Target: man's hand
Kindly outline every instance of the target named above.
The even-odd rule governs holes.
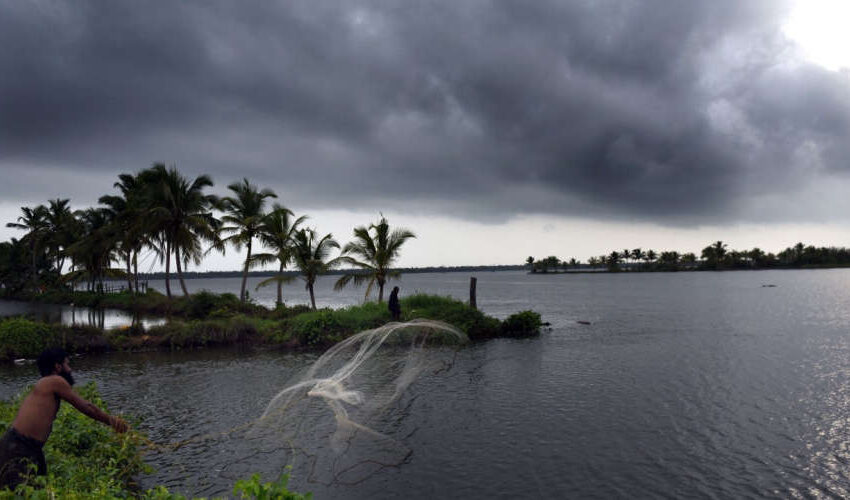
[[[124,433],[129,429],[129,425],[121,418],[116,416],[109,416],[109,424],[116,433]]]

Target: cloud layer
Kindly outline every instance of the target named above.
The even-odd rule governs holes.
[[[670,223],[754,218],[753,200],[796,193],[802,187],[844,178],[850,165],[850,74],[829,72],[800,60],[780,29],[790,6],[777,0],[675,2],[667,0],[634,0],[502,2],[483,1],[267,2],[0,2],[0,168],[7,179],[0,187],[3,198],[53,196],[50,179],[85,171],[85,179],[104,178],[102,186],[88,181],[67,189],[68,195],[95,196],[110,186],[118,172],[139,170],[154,161],[174,163],[191,174],[210,173],[220,186],[243,176],[278,190],[290,204],[307,207],[434,211],[489,221],[527,212],[604,218],[630,218]],[[799,207],[757,217],[823,217],[819,210]]]

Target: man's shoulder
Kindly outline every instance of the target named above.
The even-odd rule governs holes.
[[[52,392],[69,384],[64,378],[58,375],[49,375],[41,378],[34,386],[34,390],[39,391]]]

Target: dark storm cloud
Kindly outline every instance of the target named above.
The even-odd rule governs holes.
[[[22,2],[0,0],[0,167],[8,179],[0,188],[3,197],[47,191],[36,182],[23,186],[35,171],[85,170],[89,180],[102,173],[104,183],[67,188],[78,193],[108,189],[117,172],[137,170],[159,159],[195,174],[207,171],[222,185],[244,175],[261,184],[277,188],[293,205],[330,208],[423,209],[484,218],[534,212],[604,217],[695,220],[739,216],[749,197],[785,192],[814,179],[846,173],[850,140],[850,77],[798,62],[780,28],[788,5],[774,0],[491,2],[487,1],[363,2]]]

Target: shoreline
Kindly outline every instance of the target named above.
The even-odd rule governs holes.
[[[313,310],[305,306],[282,307],[271,310],[255,304],[242,304],[231,294],[213,294],[209,292],[199,292],[188,297],[181,297],[178,310],[175,298],[167,304],[182,313],[167,316],[166,323],[146,328],[140,324],[102,330],[92,326],[68,326],[38,321],[22,316],[0,317],[0,361],[35,357],[46,347],[60,345],[70,353],[92,353],[116,351],[176,350],[217,346],[250,345],[293,351],[325,349],[359,332],[379,327],[392,320],[385,303],[372,302],[336,309],[329,308]],[[472,342],[501,337],[526,337],[538,335],[543,324],[538,313],[531,311],[520,311],[502,320],[491,317],[456,299],[432,295],[416,294],[401,299],[402,314],[401,321],[424,319],[442,321],[465,333]],[[163,297],[155,291],[136,298],[131,304],[125,300],[130,294],[125,292],[116,296],[114,303],[99,303],[100,307],[128,310],[120,305],[135,307],[130,312],[140,312],[139,304],[147,298],[157,307],[161,307]],[[66,300],[82,298],[77,294],[91,294],[87,292],[63,293]],[[39,302],[57,303],[44,300],[33,300]]]
[[[761,267],[733,268],[724,268],[716,269],[696,267],[672,269],[618,269],[614,270],[606,269],[599,269],[595,270],[583,269],[560,271],[555,270],[549,271],[527,271],[526,275],[567,274],[606,274],[657,273],[720,272],[779,271],[812,270],[845,269],[850,268],[850,264],[845,265],[831,265],[817,266],[813,265],[797,267],[787,266]]]

